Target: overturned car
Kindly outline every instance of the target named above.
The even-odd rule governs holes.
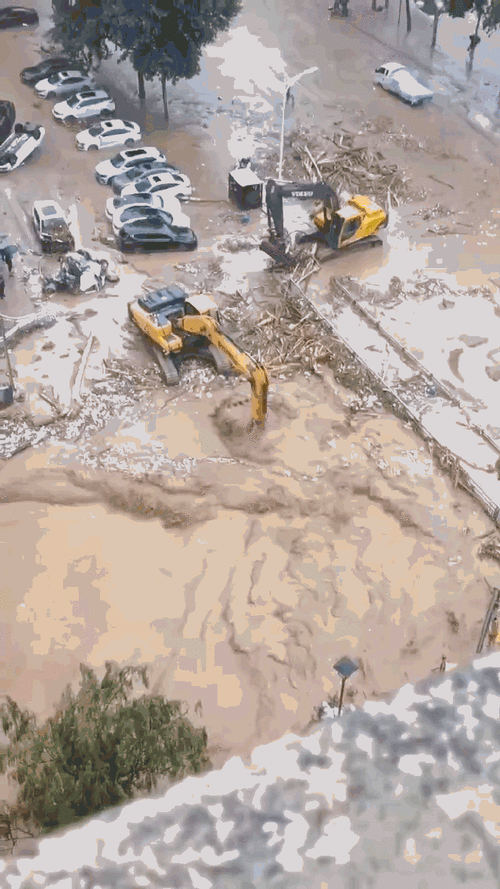
[[[40,145],[44,139],[45,131],[44,127],[35,124],[27,123],[23,124],[17,122],[14,127],[14,131],[0,146],[0,173],[10,172],[18,167],[27,160]]]
[[[101,255],[84,249],[80,249],[60,257],[60,271],[54,276],[48,276],[43,279],[42,288],[43,293],[48,294],[58,291],[66,291],[72,293],[86,293],[103,289],[107,282],[114,283],[119,280],[119,275],[109,268],[109,261]]]

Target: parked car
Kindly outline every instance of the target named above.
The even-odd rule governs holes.
[[[96,150],[123,144],[130,146],[142,138],[140,127],[137,123],[118,119],[110,119],[97,124],[90,128],[79,133],[76,138],[76,145],[79,150]]]
[[[0,9],[0,29],[32,25],[38,25],[39,19],[37,12],[33,8],[7,6]]]
[[[41,98],[52,98],[78,92],[83,90],[95,88],[95,84],[90,76],[76,70],[64,70],[55,73],[35,84],[35,91]]]
[[[74,250],[75,244],[74,239],[70,231],[65,213],[56,201],[37,201],[33,203],[32,214],[32,220],[35,231],[41,242],[42,250],[49,253]]]
[[[383,65],[375,70],[375,83],[378,84],[388,91],[394,93],[404,100],[412,105],[421,104],[424,100],[433,98],[433,91],[422,85],[411,73],[407,68],[399,63],[391,62]]]
[[[181,200],[186,200],[190,197],[192,190],[189,179],[181,173],[162,172],[155,173],[139,179],[132,183],[123,190],[122,195],[132,194],[151,193],[170,190]]]
[[[138,207],[134,205],[123,208],[117,212],[112,221],[112,225],[115,235],[118,235],[120,230],[129,223],[138,220],[161,219],[173,226],[183,228],[190,228],[190,220],[188,216],[181,211],[179,202],[177,202],[179,206],[179,211],[173,203],[164,209],[144,206]]]
[[[166,155],[155,147],[149,147],[136,148],[130,149],[120,152],[111,159],[102,162],[97,165],[95,169],[95,173],[97,181],[102,184],[109,184],[114,177],[125,172],[132,167],[145,161],[167,161]]]
[[[115,109],[115,103],[111,96],[103,89],[90,89],[77,93],[66,100],[54,105],[52,112],[54,118],[68,124],[73,124],[79,121],[104,115],[111,115]]]
[[[53,57],[42,61],[36,65],[28,67],[23,69],[20,76],[23,83],[33,86],[39,81],[46,78],[59,71],[66,70],[71,67],[71,61],[66,57]]]
[[[137,207],[144,206],[169,210],[171,205],[175,206],[176,211],[181,212],[181,206],[179,201],[175,196],[171,195],[167,192],[159,192],[154,194],[118,196],[109,198],[105,206],[105,214],[108,219],[112,221],[117,212],[132,205]]]
[[[118,195],[122,194],[124,189],[129,185],[142,178],[150,174],[164,172],[179,173],[178,169],[165,161],[157,160],[159,161],[151,161],[138,164],[132,167],[126,172],[114,177],[111,183],[114,193]]]
[[[29,123],[21,124],[19,123],[14,126],[14,132],[0,146],[0,173],[10,172],[18,167],[28,159],[43,141],[45,134],[45,129],[41,126]]]
[[[157,217],[151,217],[146,219],[136,220],[127,223],[120,229],[117,235],[117,240],[119,248],[122,252],[126,252],[139,250],[147,252],[151,251],[175,249],[182,250],[194,250],[197,246],[197,238],[192,229],[176,227]]]
[[[10,135],[13,129],[16,115],[14,104],[8,100],[0,100],[0,146]]]

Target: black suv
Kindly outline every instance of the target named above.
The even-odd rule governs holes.
[[[148,217],[141,219],[132,220],[126,224],[119,230],[117,238],[119,249],[124,252],[139,250],[144,252],[174,250],[194,250],[197,246],[197,238],[192,229],[184,227],[177,227],[170,224],[158,214],[158,217]]]

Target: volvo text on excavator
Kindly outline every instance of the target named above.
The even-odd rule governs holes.
[[[380,239],[376,237],[376,232],[387,223],[387,215],[382,208],[365,196],[357,195],[351,197],[342,207],[334,189],[325,182],[279,183],[271,179],[266,182],[266,202],[270,235],[269,239],[261,241],[260,248],[280,265],[289,265],[297,259],[297,253],[290,248],[289,241],[284,227],[283,202],[285,198],[321,201],[322,206],[313,219],[317,231],[297,237],[298,244],[314,240],[319,240],[335,251],[361,243],[380,244]]]
[[[155,354],[168,385],[179,383],[179,362],[185,357],[194,357],[209,360],[219,373],[237,372],[249,381],[251,388],[251,415],[253,424],[263,428],[267,410],[268,377],[266,369],[240,348],[220,327],[217,307],[210,295],[203,293],[189,295],[180,286],[173,284],[132,301],[128,306],[130,317],[155,346]]]

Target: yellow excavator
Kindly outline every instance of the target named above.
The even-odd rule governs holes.
[[[163,372],[167,385],[176,385],[179,381],[179,362],[187,357],[209,360],[219,373],[235,372],[245,377],[251,385],[251,416],[253,425],[264,427],[267,410],[268,377],[266,369],[245,352],[220,328],[217,306],[209,294],[202,293],[189,295],[179,285],[173,284],[132,301],[128,304],[129,316],[154,345],[155,356]]]
[[[261,242],[260,248],[280,265],[289,265],[296,261],[299,252],[290,249],[284,225],[283,210],[283,202],[285,198],[320,201],[322,206],[313,218],[317,231],[310,234],[298,235],[297,244],[313,241],[320,241],[335,252],[359,244],[376,246],[382,242],[376,235],[378,230],[387,224],[387,216],[384,210],[369,198],[361,195],[352,196],[342,207],[334,189],[325,182],[300,182],[279,183],[271,179],[266,182],[266,204],[270,237]]]

